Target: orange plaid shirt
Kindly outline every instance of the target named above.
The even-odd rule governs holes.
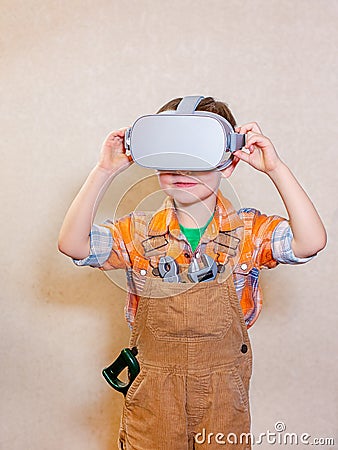
[[[217,263],[224,264],[230,263],[234,283],[248,329],[255,322],[262,308],[262,294],[258,279],[260,270],[264,268],[274,268],[279,262],[273,257],[272,246],[272,237],[276,226],[287,219],[276,215],[268,216],[254,209],[242,209],[237,212],[229,201],[219,191],[214,216],[201,238],[199,246],[194,253],[199,251],[204,252],[215,258]],[[153,270],[158,262],[160,256],[169,255],[173,257],[180,268],[187,268],[194,255],[188,242],[181,232],[172,199],[168,197],[160,209],[150,216],[144,212],[134,212],[114,222],[106,221],[102,226],[109,229],[113,240],[112,248],[109,258],[99,268],[103,270],[118,269],[126,269],[129,292],[125,311],[128,323],[132,326],[134,321],[139,299],[138,288],[133,285],[132,273],[136,272],[145,280],[147,276],[153,276]]]

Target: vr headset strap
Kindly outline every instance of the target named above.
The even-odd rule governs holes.
[[[246,134],[230,133],[228,136],[227,147],[231,153],[241,149],[245,146],[246,142]],[[218,170],[222,170],[229,166],[232,162],[232,157],[225,161],[224,163],[217,167]]]
[[[246,135],[244,134],[232,133],[228,135],[228,144],[227,142],[228,147],[231,152],[231,153],[244,147],[246,143]]]
[[[193,114],[193,113],[200,102],[204,97],[202,96],[185,96],[181,101],[177,107],[176,112],[176,113],[181,114]]]
[[[187,96],[183,97],[181,101],[177,107],[176,112],[178,114],[193,114],[201,100],[205,97],[203,96]],[[234,133],[230,133],[228,136],[227,148],[233,153],[235,151],[244,147],[246,142],[245,137],[247,137],[243,134]]]

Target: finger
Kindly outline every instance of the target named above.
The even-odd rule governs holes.
[[[234,152],[234,156],[235,156],[240,160],[247,162],[251,161],[250,160],[250,155],[245,152],[241,150],[236,150],[238,151]]]
[[[109,133],[106,139],[108,139],[110,140],[117,137],[122,138],[124,138],[125,133],[128,128],[129,127],[125,127],[118,130],[115,130]]]
[[[235,165],[235,166],[240,162],[240,158],[236,155],[233,155],[233,165]]]
[[[239,159],[236,155],[235,157],[234,155],[232,164],[234,168],[235,168],[240,161],[240,157]]]
[[[252,146],[256,145],[261,148],[264,147],[265,147],[270,143],[269,139],[264,136],[260,134],[253,134],[247,139],[245,147],[246,148],[250,149]]]
[[[250,132],[246,133],[246,143],[247,143],[249,139],[253,136],[261,135],[262,137],[262,135],[263,134],[252,131],[248,131]]]
[[[118,130],[113,134],[117,137],[122,139],[124,138],[126,129],[120,129],[122,130]]]
[[[262,133],[262,132],[259,126],[256,122],[252,122],[245,124],[240,127],[240,132],[241,134],[245,134],[250,131],[257,133]]]
[[[119,128],[121,129],[117,130],[117,132],[119,136],[123,136],[124,138],[125,133],[128,128],[131,128],[129,127],[122,127],[124,128]]]

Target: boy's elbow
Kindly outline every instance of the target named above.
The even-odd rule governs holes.
[[[67,256],[72,257],[71,251],[70,250],[65,243],[61,240],[59,240],[58,243],[58,250],[62,253]]]
[[[294,255],[299,258],[307,258],[313,256],[317,254],[325,248],[327,244],[327,239],[326,232],[323,236],[304,245],[300,245],[299,246],[297,242],[293,240],[291,245]]]
[[[58,250],[65,255],[73,259],[79,260],[84,259],[89,256],[90,250],[90,242],[86,243],[86,245],[82,246],[78,246],[70,245],[62,239],[59,238],[58,243]]]
[[[320,235],[316,241],[316,253],[317,253],[321,251],[326,247],[327,243],[327,235],[326,230],[323,230],[323,232],[321,236]]]
[[[325,236],[323,238],[322,242],[320,246],[319,251],[324,249],[326,247],[327,243],[327,235],[325,231]]]
[[[60,233],[58,238],[57,247],[58,245],[58,250],[62,253],[68,256],[71,256],[67,253],[69,253],[69,244],[67,243],[67,239],[64,238],[62,234],[63,233]]]
[[[63,242],[59,240],[58,243],[58,248],[59,252],[60,252],[66,255],[67,256],[69,256],[67,249]]]
[[[310,255],[308,256],[313,256],[317,254],[321,251],[326,247],[326,240],[324,244],[324,242],[320,244],[317,245],[313,251],[314,252]]]

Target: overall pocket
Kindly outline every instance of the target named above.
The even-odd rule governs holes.
[[[147,327],[158,340],[182,341],[188,342],[192,341],[196,342],[201,341],[216,340],[223,339],[229,329],[233,319],[228,294],[228,290],[223,286],[213,282],[206,282],[198,285],[194,285],[191,289],[175,295],[158,298],[148,298],[148,310],[146,322]],[[166,283],[169,285],[173,285],[177,283]],[[172,286],[173,290],[176,288]]]

